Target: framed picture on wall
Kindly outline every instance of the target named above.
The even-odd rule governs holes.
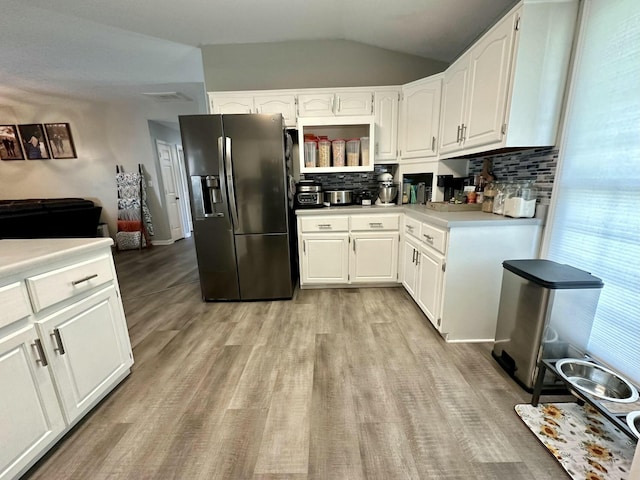
[[[18,125],[18,128],[24,149],[25,154],[27,159],[50,159],[50,154],[48,148],[44,131],[42,124],[25,124],[23,125]]]
[[[70,129],[69,123],[49,123],[44,125],[46,132],[52,158],[56,159],[71,158],[77,158],[75,147]]]
[[[0,159],[5,160],[24,160],[24,156],[16,125],[0,125]]]

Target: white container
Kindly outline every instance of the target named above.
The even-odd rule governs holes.
[[[360,162],[360,139],[351,139],[346,142],[347,160],[347,166],[359,166]]]
[[[361,158],[361,162],[362,166],[366,166],[369,165],[369,145],[370,147],[369,137],[361,137],[360,140]]]
[[[318,167],[330,167],[331,147],[331,141],[322,139],[318,143]]]
[[[304,141],[304,159],[306,168],[312,168],[317,166],[317,161],[316,157],[317,149],[317,143],[314,141]]]
[[[341,139],[337,139],[332,141],[333,158],[333,166],[339,166],[341,167],[345,165],[345,141]]]
[[[535,199],[527,200],[521,197],[509,197],[504,202],[504,215],[515,218],[534,218],[536,201]]]

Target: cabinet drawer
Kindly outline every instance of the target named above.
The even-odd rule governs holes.
[[[14,322],[30,315],[31,311],[29,304],[24,291],[23,290],[21,282],[18,282],[1,287],[0,288],[0,304],[2,307],[0,310],[0,328],[4,327]]]
[[[409,234],[416,238],[420,238],[420,234],[421,226],[420,222],[416,220],[405,215],[404,220],[404,225],[405,223],[404,230],[405,234]]]
[[[423,223],[421,227],[420,239],[425,243],[435,249],[444,254],[446,249],[446,231],[443,230],[428,224]]]
[[[317,217],[309,217],[301,218],[301,232],[318,232],[341,231],[348,231],[349,227],[349,217],[345,216],[329,216]]]
[[[26,279],[34,310],[37,312],[45,308],[106,283],[114,279],[110,260],[107,256],[75,264]]]
[[[354,215],[350,217],[351,226],[351,230],[358,231],[394,230],[398,230],[399,226],[399,215]]]

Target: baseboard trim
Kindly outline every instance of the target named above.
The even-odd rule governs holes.
[[[170,240],[152,240],[151,243],[153,245],[161,246],[165,246],[172,245],[174,242],[174,240]]]

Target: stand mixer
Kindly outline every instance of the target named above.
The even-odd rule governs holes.
[[[396,197],[398,190],[397,186],[393,182],[393,176],[389,173],[383,173],[378,176],[379,186],[378,199],[376,202],[377,205],[394,205],[394,200]]]

